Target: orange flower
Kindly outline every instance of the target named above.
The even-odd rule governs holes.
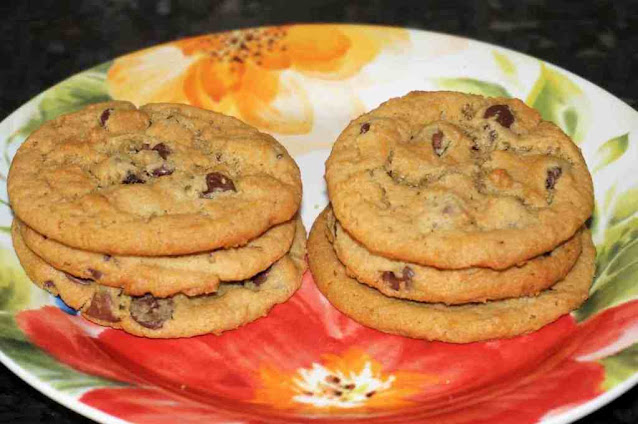
[[[322,411],[327,413],[337,410],[342,412],[381,409],[385,410],[405,407],[414,403],[408,399],[422,391],[424,386],[438,383],[438,377],[414,372],[384,370],[381,364],[359,349],[350,349],[342,355],[324,354],[322,364],[314,363],[309,367],[295,370],[291,372],[269,367],[261,367],[260,372],[261,387],[257,389],[253,402],[281,409],[291,409],[318,413]]]
[[[263,129],[285,134],[302,134],[311,131],[313,123],[313,110],[301,80],[293,75],[330,80],[341,80],[355,75],[378,55],[382,48],[408,40],[408,32],[402,29],[349,25],[296,25],[250,29],[202,36],[182,40],[148,49],[117,59],[108,72],[108,83],[112,98],[129,100],[139,104],[154,102],[182,102],[236,116],[251,124]]]

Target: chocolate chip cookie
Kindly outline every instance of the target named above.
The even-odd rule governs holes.
[[[578,307],[587,297],[594,272],[595,251],[588,229],[581,232],[582,253],[566,277],[537,296],[491,301],[483,303],[450,306],[439,303],[426,303],[388,297],[348,276],[345,268],[336,256],[330,238],[332,233],[324,211],[314,223],[308,243],[310,270],[319,289],[336,308],[362,324],[385,332],[419,338],[457,343],[463,343],[490,339],[511,337],[536,330]]]
[[[222,249],[191,255],[150,257],[146,256],[113,256],[72,248],[41,235],[18,220],[15,223],[26,246],[53,267],[68,274],[72,278],[95,281],[101,285],[122,288],[123,293],[135,296],[150,294],[157,297],[166,297],[181,293],[191,296],[215,292],[221,281],[238,281],[247,279],[264,270],[287,253],[292,243],[296,226],[296,219],[271,228],[242,247]]]
[[[580,232],[553,250],[530,260],[521,265],[498,271],[487,268],[471,268],[459,270],[445,270],[386,258],[372,253],[359,243],[352,239],[335,219],[329,208],[324,215],[334,240],[333,245],[337,257],[344,265],[348,276],[377,289],[386,296],[405,299],[450,304],[459,304],[534,295],[546,289],[565,277],[572,268],[581,253],[581,237]]]
[[[538,112],[516,99],[492,98],[453,92],[413,92],[403,97],[390,100],[373,111],[354,120],[339,136],[326,163],[326,181],[335,216],[350,235],[370,251],[393,259],[448,269],[479,267],[505,269],[549,251],[569,239],[581,228],[594,209],[592,181],[579,148],[556,125],[542,120]]]
[[[274,225],[291,220],[298,209],[301,198],[301,183],[299,169],[284,148],[273,138],[231,117],[185,105],[169,104],[151,104],[138,108],[127,102],[109,102],[92,105],[78,112],[49,121],[31,135],[14,156],[8,179],[8,189],[11,206],[18,217],[37,232],[73,248],[113,255],[151,256],[188,254],[244,245]]]
[[[224,331],[233,329],[266,315],[273,306],[288,299],[300,285],[305,266],[305,245],[306,235],[300,220],[297,220],[295,237],[290,251],[266,270],[244,281],[220,284],[217,293],[190,297],[182,294],[166,298],[158,298],[148,294],[141,296],[127,296],[119,289],[104,286],[90,280],[76,279],[52,267],[26,247],[16,224],[12,228],[14,246],[21,263],[34,283],[60,297],[69,305],[82,311],[84,317],[101,325],[122,329],[131,334],[154,338],[165,338],[186,337],[209,333],[219,334]]]

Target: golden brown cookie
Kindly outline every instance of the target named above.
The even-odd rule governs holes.
[[[154,256],[187,254],[243,245],[274,225],[289,221],[297,211],[301,200],[301,183],[299,170],[294,161],[277,141],[234,118],[190,106],[173,104],[151,104],[138,108],[127,102],[111,102],[92,105],[78,112],[49,121],[31,135],[19,149],[13,160],[8,179],[8,190],[12,208],[18,217],[37,232],[73,248],[114,255]]]
[[[593,183],[579,148],[554,124],[544,121],[536,111],[517,99],[491,98],[453,92],[413,92],[403,97],[393,99],[353,121],[339,136],[326,163],[326,178],[330,200],[336,217],[351,236],[372,252],[394,259],[447,269],[458,269],[478,266],[505,269],[551,250],[574,235],[593,212]]]
[[[167,338],[186,337],[209,333],[219,334],[238,327],[266,315],[274,305],[284,302],[299,288],[305,267],[305,231],[299,219],[295,238],[290,251],[267,270],[245,281],[221,284],[217,293],[191,297],[180,294],[166,298],[157,298],[150,295],[134,297],[123,294],[120,290],[81,280],[73,281],[64,273],[50,266],[26,247],[16,226],[12,227],[13,242],[20,261],[30,279],[39,286],[62,298],[69,306],[81,310],[84,317],[101,325],[118,328],[135,335],[156,338]]]
[[[247,279],[264,270],[287,253],[293,241],[296,225],[295,219],[275,226],[242,247],[222,249],[192,255],[150,257],[146,256],[113,256],[72,248],[43,236],[16,219],[14,226],[18,226],[22,238],[27,247],[56,269],[66,272],[73,278],[92,280],[102,285],[119,288],[126,294],[137,296],[149,293],[157,297],[166,297],[181,293],[191,296],[215,292],[221,281],[238,281]]]
[[[471,268],[459,270],[445,270],[389,259],[372,253],[359,243],[352,239],[335,219],[332,211],[328,210],[326,214],[329,229],[334,232],[334,249],[338,258],[344,265],[349,276],[378,290],[387,296],[411,300],[452,304],[459,304],[533,295],[549,287],[566,276],[573,266],[581,253],[581,236],[579,232],[573,237],[552,251],[529,260],[523,264],[499,271],[488,268]]]
[[[594,272],[595,249],[588,230],[581,231],[582,253],[571,271],[564,279],[535,297],[524,297],[483,303],[450,306],[439,303],[426,303],[388,297],[348,276],[342,263],[338,260],[330,240],[331,232],[326,221],[325,210],[314,223],[308,242],[308,254],[310,269],[318,288],[335,307],[359,323],[385,332],[423,339],[462,343],[499,338],[506,338],[534,331],[577,308],[587,298]]]

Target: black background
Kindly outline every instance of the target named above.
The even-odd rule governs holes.
[[[397,25],[461,35],[515,49],[563,67],[599,85],[635,108],[638,103],[638,85],[635,74],[638,69],[638,1],[549,1],[539,0],[517,1],[492,0],[486,1],[388,1],[374,0],[350,2],[322,0],[265,1],[227,0],[222,1],[170,0],[153,1],[119,0],[66,1],[62,0],[22,1],[0,0],[0,57],[2,61],[0,84],[0,120],[36,94],[72,74],[128,52],[185,36],[245,27],[296,22],[349,22]],[[42,395],[0,365],[0,422],[84,423],[89,421]],[[638,387],[578,422],[585,424],[614,423],[638,423]]]

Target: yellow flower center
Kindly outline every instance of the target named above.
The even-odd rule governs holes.
[[[258,385],[253,402],[279,409],[306,411],[314,414],[324,411],[328,413],[342,413],[359,412],[363,410],[390,410],[409,406],[414,403],[409,399],[424,388],[439,381],[435,377],[411,371],[394,370],[390,372],[368,354],[357,349],[351,349],[340,355],[327,354],[322,356],[320,361],[292,371],[286,371],[269,366],[260,367]]]
[[[298,377],[293,380],[297,387],[299,394],[293,397],[296,402],[313,405],[317,407],[327,407],[352,408],[362,406],[371,398],[381,392],[391,388],[395,378],[392,374],[385,379],[381,373],[373,373],[371,363],[367,361],[360,372],[350,372],[346,374],[340,370],[331,370],[319,364],[312,364],[312,368],[298,370]]]

